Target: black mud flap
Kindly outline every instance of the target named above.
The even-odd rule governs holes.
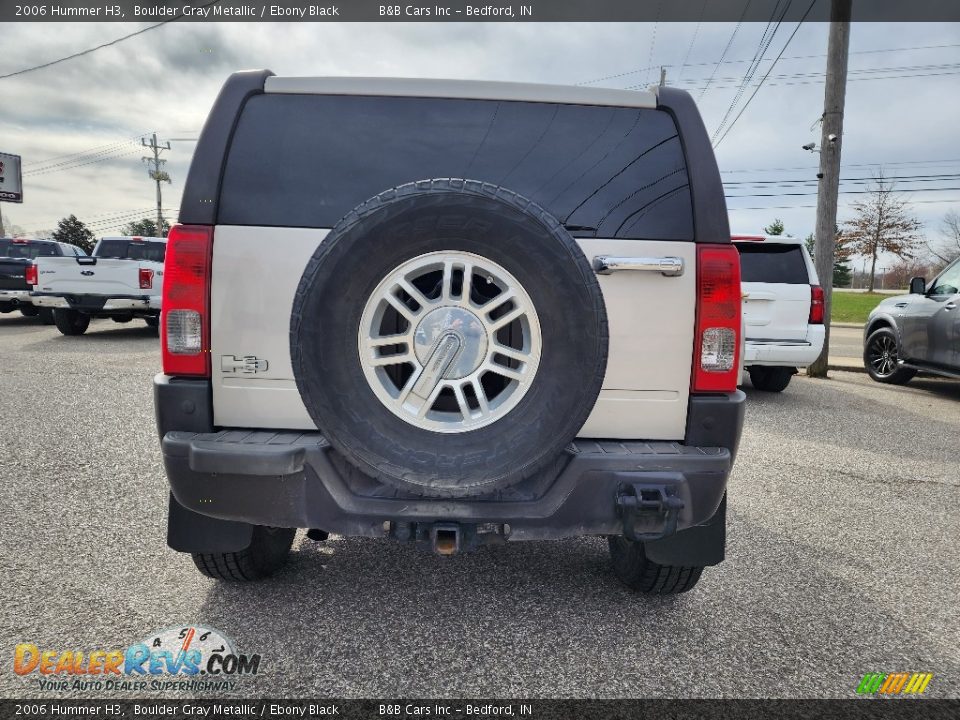
[[[648,559],[662,565],[687,567],[692,566],[708,566],[717,565],[725,560],[726,521],[726,494],[716,512],[706,523],[678,532],[672,536],[644,543],[644,552]]]
[[[243,522],[218,519],[196,513],[182,506],[171,494],[169,500],[167,544],[170,548],[179,552],[196,553],[215,553],[238,552],[249,547],[252,537],[253,525]]]

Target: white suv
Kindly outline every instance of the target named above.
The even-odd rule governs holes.
[[[799,368],[812,364],[820,355],[824,341],[824,297],[813,262],[802,240],[786,236],[734,235],[733,240],[741,258],[745,342],[744,365],[756,389],[773,392],[783,391]]]
[[[166,256],[162,330],[163,374],[156,378],[157,418],[171,491],[168,544],[192,555],[201,574],[224,580],[256,580],[282,565],[298,527],[317,540],[331,533],[420,543],[446,555],[487,543],[591,535],[608,537],[615,574],[634,590],[662,594],[686,591],[725,554],[725,487],[740,436],[745,395],[738,390],[741,332],[739,256],[732,244],[719,172],[700,114],[688,93],[667,87],[648,92],[486,82],[352,78],[282,78],[263,71],[232,75],[218,98],[199,140]]]

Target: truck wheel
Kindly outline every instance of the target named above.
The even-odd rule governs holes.
[[[795,368],[760,366],[750,366],[748,370],[754,388],[766,392],[782,392],[789,384],[792,376],[795,372]]]
[[[0,302],[0,313],[5,314],[12,312],[17,306],[12,302],[6,301],[4,302]]]
[[[133,319],[133,315],[132,314],[128,315],[115,315],[110,318],[116,323],[123,324],[131,322]]]
[[[54,325],[54,314],[52,308],[39,308],[39,319],[43,325]]]
[[[54,309],[54,322],[58,330],[64,335],[70,336],[77,335],[81,335],[85,333],[90,323],[90,316],[79,312],[75,310],[61,309]]]
[[[146,316],[144,319],[147,326],[157,332],[159,331],[159,322],[160,320],[159,316]]]
[[[307,265],[293,303],[290,336],[292,363],[297,386],[309,414],[339,454],[366,475],[422,497],[468,497],[496,491],[530,477],[554,461],[581,428],[596,401],[605,372],[608,347],[607,317],[596,275],[575,241],[557,220],[535,204],[506,189],[475,181],[445,179],[420,181],[389,190],[355,208],[336,224]]]
[[[262,526],[254,526],[250,545],[242,551],[225,553],[192,553],[192,557],[197,568],[204,576],[220,580],[245,582],[262,579],[274,573],[286,563],[297,530],[290,528],[277,528]]]
[[[39,313],[39,309],[32,305],[26,304],[22,304],[18,307],[21,313],[24,317],[36,317]]]
[[[608,537],[609,550],[614,573],[619,580],[632,589],[641,593],[665,595],[683,593],[693,588],[699,580],[703,570],[703,566],[673,566],[661,565],[647,559],[641,542],[635,542],[619,536]]]
[[[863,357],[865,369],[874,380],[881,383],[901,385],[906,383],[916,375],[916,371],[912,369],[898,366],[899,347],[896,335],[890,327],[882,327],[870,334],[865,344]]]

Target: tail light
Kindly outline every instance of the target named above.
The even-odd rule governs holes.
[[[38,267],[34,264],[28,264],[25,269],[25,278],[26,284],[33,286],[38,285]]]
[[[213,228],[209,226],[176,225],[169,231],[164,268],[164,285],[162,295],[162,314],[164,318],[162,333],[162,353],[163,369],[165,374],[209,377],[211,372],[210,353],[210,277],[212,253]]]
[[[740,263],[739,254],[734,245],[700,245],[697,249],[697,297],[694,364],[692,382],[692,392],[735,392],[739,377],[740,336],[742,331]]]
[[[139,268],[139,287],[142,289],[152,289],[153,283],[154,271],[147,268]]]
[[[811,288],[811,300],[808,323],[813,324],[823,324],[825,312],[824,299],[824,292],[822,287],[814,284]]]

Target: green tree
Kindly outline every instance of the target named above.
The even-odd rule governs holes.
[[[833,269],[833,286],[843,288],[851,286],[851,272],[848,266],[840,262],[835,262]]]
[[[64,218],[59,221],[57,230],[52,233],[52,238],[57,241],[74,245],[82,249],[89,254],[96,243],[96,239],[94,235],[80,219],[72,214]]]
[[[764,232],[768,235],[772,236],[776,236],[788,234],[785,229],[784,223],[777,217],[771,224],[763,228]]]
[[[840,230],[836,228],[834,255],[835,260],[833,268],[832,281],[833,287],[849,287],[851,283],[851,270],[846,264],[852,254],[848,244],[848,240]],[[804,243],[812,259],[815,257],[815,239],[812,233],[806,237]]]
[[[157,237],[166,237],[170,229],[170,224],[165,220],[163,220],[162,234],[158,235],[156,221],[149,218],[144,218],[140,220],[130,222],[122,229],[122,234],[126,236]]]

